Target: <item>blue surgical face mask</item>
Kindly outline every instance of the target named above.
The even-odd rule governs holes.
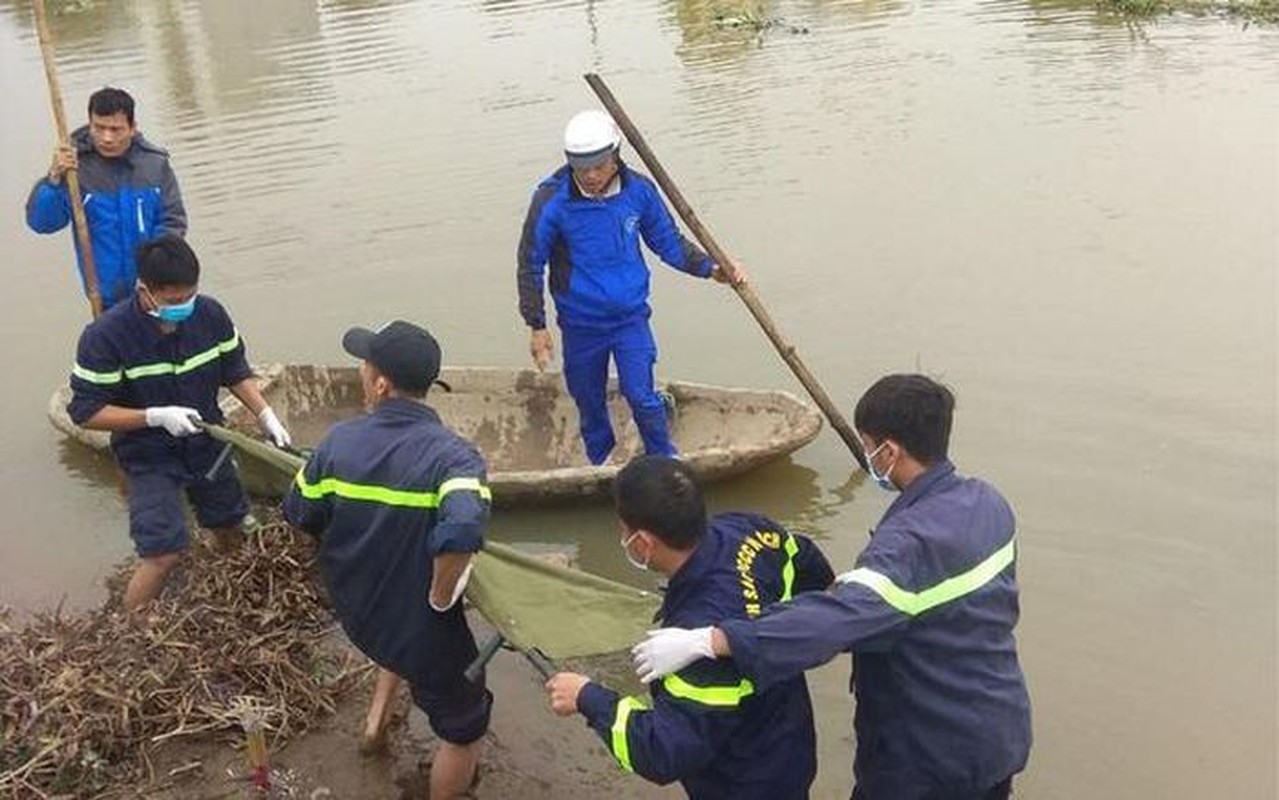
[[[198,295],[194,294],[187,300],[179,304],[165,305],[160,304],[149,290],[143,287],[143,291],[145,291],[155,307],[148,314],[163,321],[171,323],[181,323],[190,318],[193,313]]]
[[[884,441],[872,451],[866,455],[868,473],[880,488],[886,491],[893,492],[899,491],[899,488],[891,481],[890,476],[892,471],[896,464],[895,460],[885,472],[881,473],[876,470],[873,461],[874,457],[882,450],[888,441]]]
[[[196,299],[195,295],[185,302],[180,304],[161,306],[154,312],[157,317],[163,321],[174,323],[179,323],[185,321],[193,315]]]
[[[621,543],[624,554],[628,562],[637,570],[646,571],[649,569],[649,564],[647,559],[641,561],[635,558],[631,553],[629,547],[630,543],[640,534],[637,530]]]

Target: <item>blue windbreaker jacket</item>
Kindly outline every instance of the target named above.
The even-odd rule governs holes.
[[[433,408],[407,399],[391,399],[380,404],[372,413],[334,425],[300,472],[283,505],[288,521],[320,538],[319,563],[337,615],[350,640],[374,661],[421,686],[460,674],[476,652],[460,602],[442,614],[431,609],[428,600],[435,556],[443,552],[477,552],[481,547],[490,498],[483,458],[473,446],[443,425]]]
[[[540,183],[533,196],[517,251],[517,278],[521,316],[529,327],[540,330],[546,326],[543,292],[544,270],[549,261],[549,282],[560,324],[596,328],[614,327],[651,314],[648,303],[650,274],[640,248],[640,239],[668,265],[703,279],[711,274],[714,264],[708,256],[681,235],[651,179],[621,164],[619,193],[605,198],[590,198],[581,194],[566,165]]]
[[[195,408],[206,422],[219,423],[224,419],[218,403],[218,391],[252,376],[243,342],[225,309],[212,296],[198,295],[192,316],[170,333],[163,332],[158,321],[145,312],[135,297],[110,309],[86,327],[80,338],[70,381],[73,394],[67,413],[80,426],[107,405],[141,409],[156,406],[180,405]],[[159,427],[112,433],[112,447],[122,467],[128,469],[133,465],[160,465],[172,459],[183,460],[193,471],[208,463],[207,455],[220,449],[208,435],[175,438]]]
[[[776,682],[766,690],[751,685],[731,661],[704,659],[652,685],[652,707],[635,697],[624,697],[596,683],[588,683],[580,693],[577,706],[623,768],[660,784],[679,780],[693,800],[803,800],[816,773],[815,736],[808,688],[801,673]],[[781,525],[761,516],[730,512],[714,517],[697,549],[671,579],[659,617],[663,625],[691,628],[756,617],[769,604],[787,601],[792,595],[826,589],[834,575],[821,551],[807,538],[788,533]]]
[[[957,476],[951,463],[942,461],[917,478],[890,506],[852,571],[839,576],[833,590],[806,595],[751,622],[732,621],[722,625],[737,665],[761,689],[825,662],[846,649],[854,652],[855,725],[857,744],[854,769],[859,795],[874,800],[917,800],[943,791],[962,796],[981,792],[1025,768],[1031,744],[1029,700],[1012,633],[1020,612],[1015,574],[1014,516],[996,489],[979,480]]]
[[[170,166],[167,151],[151,143],[140,134],[136,135],[129,150],[119,158],[103,158],[93,148],[86,126],[74,131],[70,138],[78,154],[80,184],[103,305],[106,309],[132,295],[137,273],[135,255],[138,245],[166,233],[185,235],[187,220],[177,180]],[[32,189],[27,202],[26,217],[28,226],[37,233],[53,233],[67,226],[72,216],[69,195],[65,182],[56,186],[42,177]],[[77,239],[75,246],[81,276],[83,281],[83,261]]]

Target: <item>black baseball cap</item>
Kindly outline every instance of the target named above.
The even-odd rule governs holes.
[[[342,346],[351,355],[369,362],[388,378],[397,389],[413,392],[426,392],[438,376],[441,362],[441,350],[437,341],[427,330],[403,320],[393,320],[374,331],[360,327],[351,328],[343,335]]]

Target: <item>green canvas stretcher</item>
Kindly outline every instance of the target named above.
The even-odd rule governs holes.
[[[553,660],[600,655],[624,650],[645,636],[661,603],[658,595],[572,568],[556,565],[503,544],[488,541],[476,556],[465,596],[510,645],[526,653],[538,652]],[[245,457],[263,463],[292,480],[305,462],[303,454],[282,450],[255,438],[221,426],[206,425],[206,432],[233,447]]]

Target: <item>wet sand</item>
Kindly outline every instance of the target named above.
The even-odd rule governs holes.
[[[606,797],[640,800],[684,797],[678,786],[662,788],[622,772],[581,717],[565,719],[554,716],[547,706],[540,677],[524,658],[513,652],[501,651],[489,665],[488,683],[495,696],[492,726],[486,738],[475,797],[496,800],[582,800]],[[357,751],[373,683],[371,678],[339,704],[337,713],[270,756],[275,786],[269,797],[318,799],[423,800],[428,797],[429,764],[436,741],[421,711],[412,706],[405,688],[397,694],[386,753],[362,757]],[[184,742],[162,749],[155,760],[156,784],[138,795],[159,800],[207,800],[256,797],[248,783],[245,754],[228,742],[207,739]],[[473,615],[471,620],[478,639],[486,637],[488,628]],[[166,777],[171,770],[184,770],[173,778]]]

